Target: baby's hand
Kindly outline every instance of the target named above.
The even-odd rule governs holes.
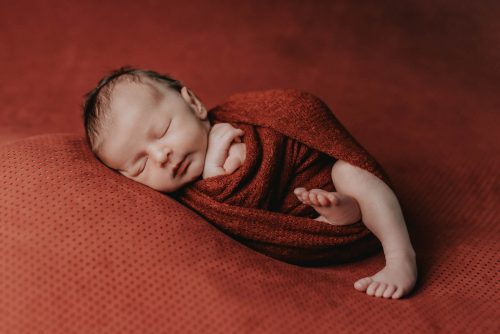
[[[213,126],[209,134],[209,138],[208,146],[203,174],[203,178],[206,178],[223,174],[228,174],[232,172],[224,170],[224,165],[229,154],[229,149],[233,142],[240,143],[241,141],[241,137],[244,133],[243,130],[235,128],[230,123],[218,123]]]

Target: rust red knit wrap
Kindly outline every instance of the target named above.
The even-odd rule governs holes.
[[[309,93],[297,90],[270,90],[232,95],[227,102],[217,106],[209,111],[212,123],[228,122],[245,131],[244,139],[247,150],[245,163],[235,172],[227,176],[219,176],[197,181],[174,195],[179,201],[197,212],[221,230],[253,249],[280,260],[301,265],[317,265],[350,261],[373,253],[380,249],[380,243],[361,221],[347,226],[335,226],[313,220],[317,215],[311,207],[300,203],[293,193],[295,187],[320,188],[331,191],[335,190],[331,178],[331,169],[335,161],[340,159],[371,172],[390,185],[388,177],[381,167],[338,121],[324,102]]]

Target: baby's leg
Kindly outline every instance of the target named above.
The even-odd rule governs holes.
[[[295,188],[294,193],[298,199],[304,203],[313,207],[320,215],[316,220],[334,225],[345,225],[358,222],[361,218],[361,212],[358,203],[353,197],[336,192],[330,192],[320,189],[316,189],[308,190],[304,188]]]
[[[416,256],[410,240],[401,209],[396,196],[388,186],[377,177],[369,172],[339,159],[332,169],[332,178],[338,191],[356,198],[360,206],[364,224],[381,241],[386,260],[386,266],[374,275],[363,278],[355,282],[354,286],[357,290],[364,291],[369,295],[380,297],[397,299],[410,292],[416,282],[417,277]]]

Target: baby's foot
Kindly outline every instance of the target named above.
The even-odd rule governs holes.
[[[397,299],[409,293],[415,285],[417,277],[417,270],[414,250],[407,252],[403,252],[386,256],[386,265],[381,271],[370,277],[366,277],[359,280],[354,283],[354,288],[362,292],[366,290],[366,294],[372,296]]]
[[[358,203],[353,197],[336,192],[330,192],[320,189],[313,189],[309,191],[304,188],[295,188],[294,193],[298,199],[305,204],[312,206],[321,216],[315,219],[317,220],[326,222],[335,225],[345,225],[358,222],[361,218],[361,212]]]

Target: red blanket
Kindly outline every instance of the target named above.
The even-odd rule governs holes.
[[[390,181],[381,167],[369,154],[347,131],[334,116],[328,107],[318,98],[306,92],[295,90],[269,90],[232,95],[227,102],[215,107],[209,111],[212,124],[220,122],[228,122],[245,132],[243,139],[247,149],[245,162],[236,172],[227,176],[219,176],[197,181],[173,195],[184,204],[197,212],[225,233],[255,250],[280,260],[301,265],[322,265],[349,261],[366,256],[380,250],[380,243],[361,221],[347,226],[336,226],[312,220],[319,215],[309,206],[302,204],[293,193],[295,187],[318,188],[335,191],[331,178],[331,168],[336,160],[341,159],[375,174],[390,186]]]

